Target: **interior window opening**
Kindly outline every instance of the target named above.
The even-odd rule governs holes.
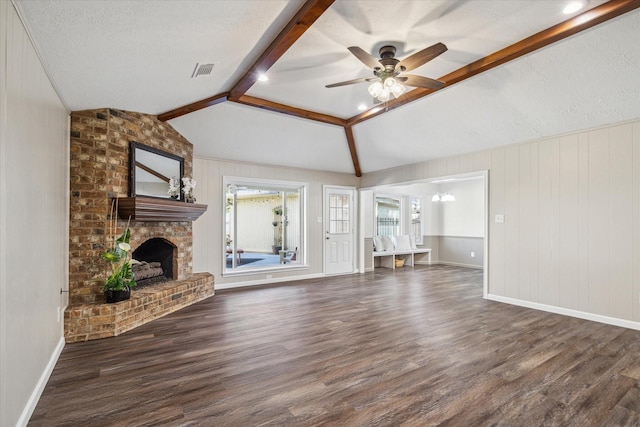
[[[237,179],[228,179],[225,185],[225,231],[223,272],[231,273],[269,269],[287,268],[304,265],[304,237],[306,233],[304,217],[304,201],[306,185],[298,183],[273,183],[265,181],[248,181]]]
[[[375,200],[376,202],[376,235],[381,236],[393,236],[400,235],[400,219],[401,215],[400,204],[400,200],[396,198],[377,196]]]

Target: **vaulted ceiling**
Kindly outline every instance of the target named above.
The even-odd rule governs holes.
[[[345,0],[85,1],[13,0],[30,34],[54,86],[70,111],[108,107],[160,115],[193,143],[195,156],[359,174],[411,163],[545,137],[640,117],[640,8],[640,0],[586,1],[584,9],[567,15],[562,12],[567,2],[556,0],[515,1],[503,0],[407,0],[389,1]],[[347,48],[355,45],[376,56],[380,47],[389,43],[397,48],[397,58],[404,58],[439,41],[449,50],[411,73],[443,80],[447,85],[442,90],[412,89],[398,99],[375,106],[364,83],[327,89],[325,85],[373,75]],[[197,64],[214,64],[210,74],[192,77]],[[266,82],[257,81],[259,72],[270,77]]]

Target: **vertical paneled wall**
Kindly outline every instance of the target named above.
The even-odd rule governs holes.
[[[11,2],[0,0],[0,303],[0,426],[25,425],[64,344],[63,337],[62,311],[66,303],[66,296],[59,291],[67,288],[68,264],[68,236],[69,142],[68,113],[53,88]]]
[[[224,241],[223,230],[225,208],[223,204],[223,177],[227,176],[300,182],[308,183],[307,206],[307,226],[308,230],[306,249],[308,269],[274,272],[269,272],[273,279],[309,276],[323,274],[323,253],[324,231],[322,223],[317,222],[316,218],[323,218],[323,184],[359,187],[359,179],[353,175],[279,167],[274,167],[194,157],[193,173],[198,185],[196,195],[198,202],[208,204],[208,211],[193,223],[193,272],[207,271],[215,275],[216,288],[229,284],[259,280],[265,281],[265,272],[232,277],[223,277],[221,273],[223,260],[222,250]]]
[[[364,175],[361,180],[363,187],[484,170],[489,170],[489,294],[632,321],[640,321],[640,120],[542,140],[412,165]],[[495,214],[504,214],[504,223],[495,223]]]

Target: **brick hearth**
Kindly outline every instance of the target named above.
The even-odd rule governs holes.
[[[208,273],[192,274],[192,223],[188,221],[130,221],[132,251],[149,238],[159,237],[165,239],[175,247],[174,281],[132,291],[131,300],[113,304],[104,304],[102,285],[109,273],[109,266],[100,256],[114,239],[109,234],[109,216],[112,200],[129,196],[129,145],[133,141],[183,157],[185,176],[192,176],[192,145],[168,124],[157,120],[156,116],[111,109],[100,109],[71,113],[70,178],[69,305],[65,313],[65,337],[68,342],[114,336],[214,294],[213,276]],[[118,220],[118,236],[126,225],[126,221]]]
[[[186,279],[165,283],[132,291],[131,299],[113,304],[83,304],[71,306],[65,313],[65,336],[66,342],[84,341],[115,336],[160,317],[214,295],[213,276],[208,273],[197,273]]]

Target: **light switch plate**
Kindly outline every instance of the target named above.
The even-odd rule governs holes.
[[[504,223],[504,214],[496,214],[495,217],[495,223]]]

